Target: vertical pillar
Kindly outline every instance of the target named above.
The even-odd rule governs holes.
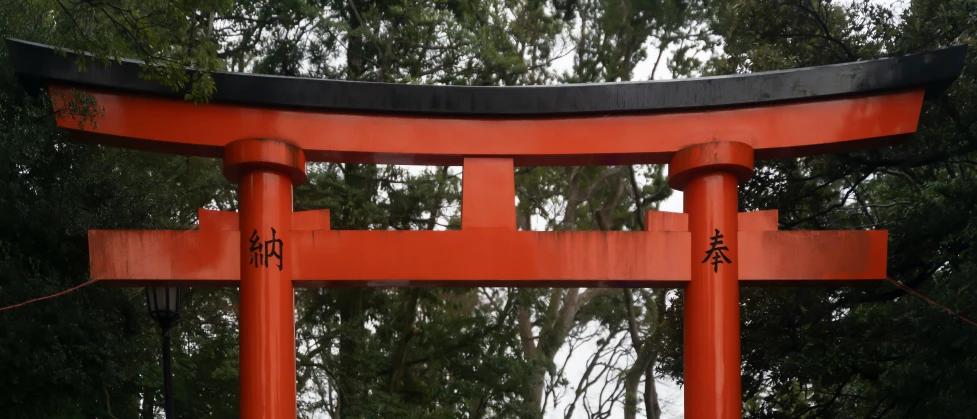
[[[753,149],[746,144],[731,142],[712,142],[692,146],[677,152],[670,163],[669,183],[675,189],[684,190],[684,211],[688,214],[691,239],[691,280],[685,292],[684,323],[684,352],[685,417],[691,419],[741,419],[741,373],[738,271],[740,262],[738,240],[738,183],[749,178],[753,170]]]
[[[285,142],[273,140],[249,139],[234,142],[225,147],[224,173],[227,178],[239,184],[239,221],[241,262],[239,323],[240,335],[240,416],[246,419],[296,418],[296,403],[294,309],[290,241],[292,207],[292,185],[306,181],[304,154],[302,150]]]

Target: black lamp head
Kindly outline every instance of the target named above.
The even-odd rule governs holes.
[[[147,306],[150,316],[159,324],[164,328],[170,327],[179,319],[180,301],[180,291],[179,287],[146,287]]]

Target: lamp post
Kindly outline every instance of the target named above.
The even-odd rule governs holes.
[[[162,332],[162,340],[164,383],[164,410],[166,419],[174,419],[173,408],[172,379],[169,329],[179,319],[180,299],[180,291],[178,287],[146,287],[147,304],[150,316],[160,325]]]

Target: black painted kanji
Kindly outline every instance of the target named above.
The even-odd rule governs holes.
[[[723,245],[723,236],[718,229],[715,229],[715,236],[711,237],[710,249],[706,251],[707,255],[702,261],[703,264],[712,259],[712,264],[714,267],[714,272],[718,272],[718,265],[724,263],[731,264],[732,262],[725,254],[724,252],[729,250],[729,247]]]

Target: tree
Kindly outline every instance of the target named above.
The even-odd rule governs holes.
[[[842,289],[831,292],[820,289],[745,289],[743,293],[744,416],[756,418],[791,417],[915,417],[926,418],[963,417],[975,415],[972,381],[962,378],[975,365],[973,328],[897,287],[885,285],[872,288]],[[742,210],[779,209],[781,229],[850,229],[877,228],[889,230],[889,276],[972,318],[976,309],[968,281],[973,276],[974,194],[974,152],[977,148],[974,107],[976,62],[970,52],[962,75],[942,97],[925,105],[917,134],[907,143],[898,147],[842,155],[764,162],[741,191]],[[841,5],[825,1],[784,1],[760,0],[735,3],[713,27],[724,38],[723,54],[710,64],[714,73],[772,70],[890,56],[959,43],[973,44],[974,2],[916,0],[901,14],[867,1]],[[671,339],[667,365],[670,376],[680,377],[680,337],[678,329]],[[682,305],[680,300],[669,313],[677,320]]]
[[[95,52],[96,59],[81,64],[100,65],[99,58],[130,56],[147,61],[146,74],[203,102],[213,90],[207,73],[222,69],[280,75],[372,81],[483,85],[508,85],[631,80],[653,44],[655,69],[662,63],[677,75],[695,74],[701,66],[693,51],[710,48],[716,40],[707,29],[724,2],[636,1],[632,2],[459,0],[414,2],[317,0],[180,3],[34,1],[4,5],[3,23],[17,36]],[[300,409],[302,417],[538,417],[572,391],[564,416],[582,411],[594,417],[622,409],[627,417],[659,416],[655,383],[657,360],[670,348],[659,341],[670,330],[665,301],[671,294],[646,290],[520,289],[359,289],[302,290],[296,294]],[[196,222],[195,208],[236,209],[235,193],[212,160],[160,156],[64,143],[49,121],[48,107],[35,92],[19,92],[10,76],[4,133],[37,132],[34,136],[7,137],[13,149],[33,150],[38,135],[53,143],[47,150],[89,153],[48,170],[42,153],[12,154],[9,162],[51,174],[44,189],[60,185],[62,176],[76,177],[75,193],[101,186],[103,202],[76,195],[74,206],[59,205],[55,194],[32,197],[33,184],[15,170],[10,171],[11,208],[29,202],[53,208],[44,217],[72,219],[88,210],[101,217],[74,221],[74,229],[48,239],[73,238],[70,273],[51,290],[79,282],[85,271],[84,232],[85,228],[186,228]],[[295,210],[330,208],[334,229],[459,229],[460,169],[443,167],[423,168],[327,163],[310,165],[310,182],[296,189]],[[660,166],[518,168],[518,228],[621,230],[643,230],[642,214],[670,194]],[[180,330],[176,355],[178,413],[187,417],[236,417],[236,292],[194,289]],[[156,366],[146,355],[155,352],[155,337],[146,324],[133,333],[139,343],[111,355],[147,360],[122,369],[103,363],[69,377],[85,381],[107,369],[124,390],[112,390],[113,415],[154,416],[158,388]],[[579,383],[569,383],[560,357],[589,341],[598,344]],[[128,335],[99,343],[85,339],[55,349],[71,353],[134,340]],[[51,225],[21,209],[10,224],[34,232]],[[42,405],[18,388],[9,388],[20,408]],[[551,65],[566,54],[573,55],[574,68],[558,73]],[[64,399],[93,394],[92,386],[57,393]],[[593,405],[585,393],[602,385],[609,391]],[[116,301],[106,298],[88,309],[111,312]],[[128,308],[141,314],[139,293],[128,293]],[[101,415],[104,405],[81,406],[85,417]],[[13,302],[42,292],[33,288],[8,296]],[[35,287],[41,275],[24,273],[22,283]],[[110,208],[120,202],[130,205],[122,216]],[[55,360],[49,369],[75,365],[72,361]],[[16,372],[27,374],[27,364],[17,364]],[[15,354],[0,354],[0,360],[16,360]],[[97,290],[109,296],[119,297],[118,291]],[[51,257],[40,244],[35,252]],[[123,178],[138,167],[140,175]]]
[[[229,185],[221,176],[214,160],[160,155],[71,143],[53,125],[52,104],[41,91],[24,91],[13,76],[4,46],[0,47],[0,138],[3,147],[0,204],[6,216],[0,227],[0,306],[8,305],[78,285],[88,279],[87,229],[110,228],[187,228],[196,220],[196,208],[230,196]],[[0,406],[11,417],[154,417],[161,384],[158,357],[159,337],[147,315],[142,291],[90,287],[68,295],[0,313],[0,333],[4,342],[0,357],[5,376]],[[12,36],[94,52],[93,60],[83,60],[82,65],[99,65],[102,59],[124,56],[141,58],[164,67],[146,67],[149,76],[174,87],[186,86],[191,80],[173,67],[189,63],[206,67],[206,40],[183,42],[184,50],[165,49],[183,35],[200,32],[199,22],[175,18],[182,13],[192,18],[199,9],[164,7],[168,2],[29,2],[4,2],[0,7],[0,37]],[[68,105],[69,109],[87,115],[89,124],[98,118],[98,105],[84,98]],[[199,379],[195,385],[204,393],[211,388],[236,382],[236,377]],[[190,343],[178,335],[177,370],[182,376]],[[206,78],[188,92],[206,96]],[[183,316],[193,323],[194,307],[192,303]],[[199,393],[188,393],[178,384],[179,398]],[[189,407],[183,414],[199,418]],[[182,406],[198,406],[193,403],[178,403]]]
[[[209,73],[224,69],[223,62],[218,58],[214,33],[215,15],[229,9],[233,0],[201,1],[184,2],[113,0],[99,2],[51,0],[29,0],[21,2],[4,2],[0,7],[6,26],[17,36],[35,40],[48,40],[60,47],[89,52],[92,57],[81,57],[78,64],[82,67],[96,63],[106,64],[111,60],[134,58],[144,61],[143,75],[168,87],[185,93],[188,100],[206,101],[216,88]],[[195,68],[196,72],[187,72],[186,68]]]

